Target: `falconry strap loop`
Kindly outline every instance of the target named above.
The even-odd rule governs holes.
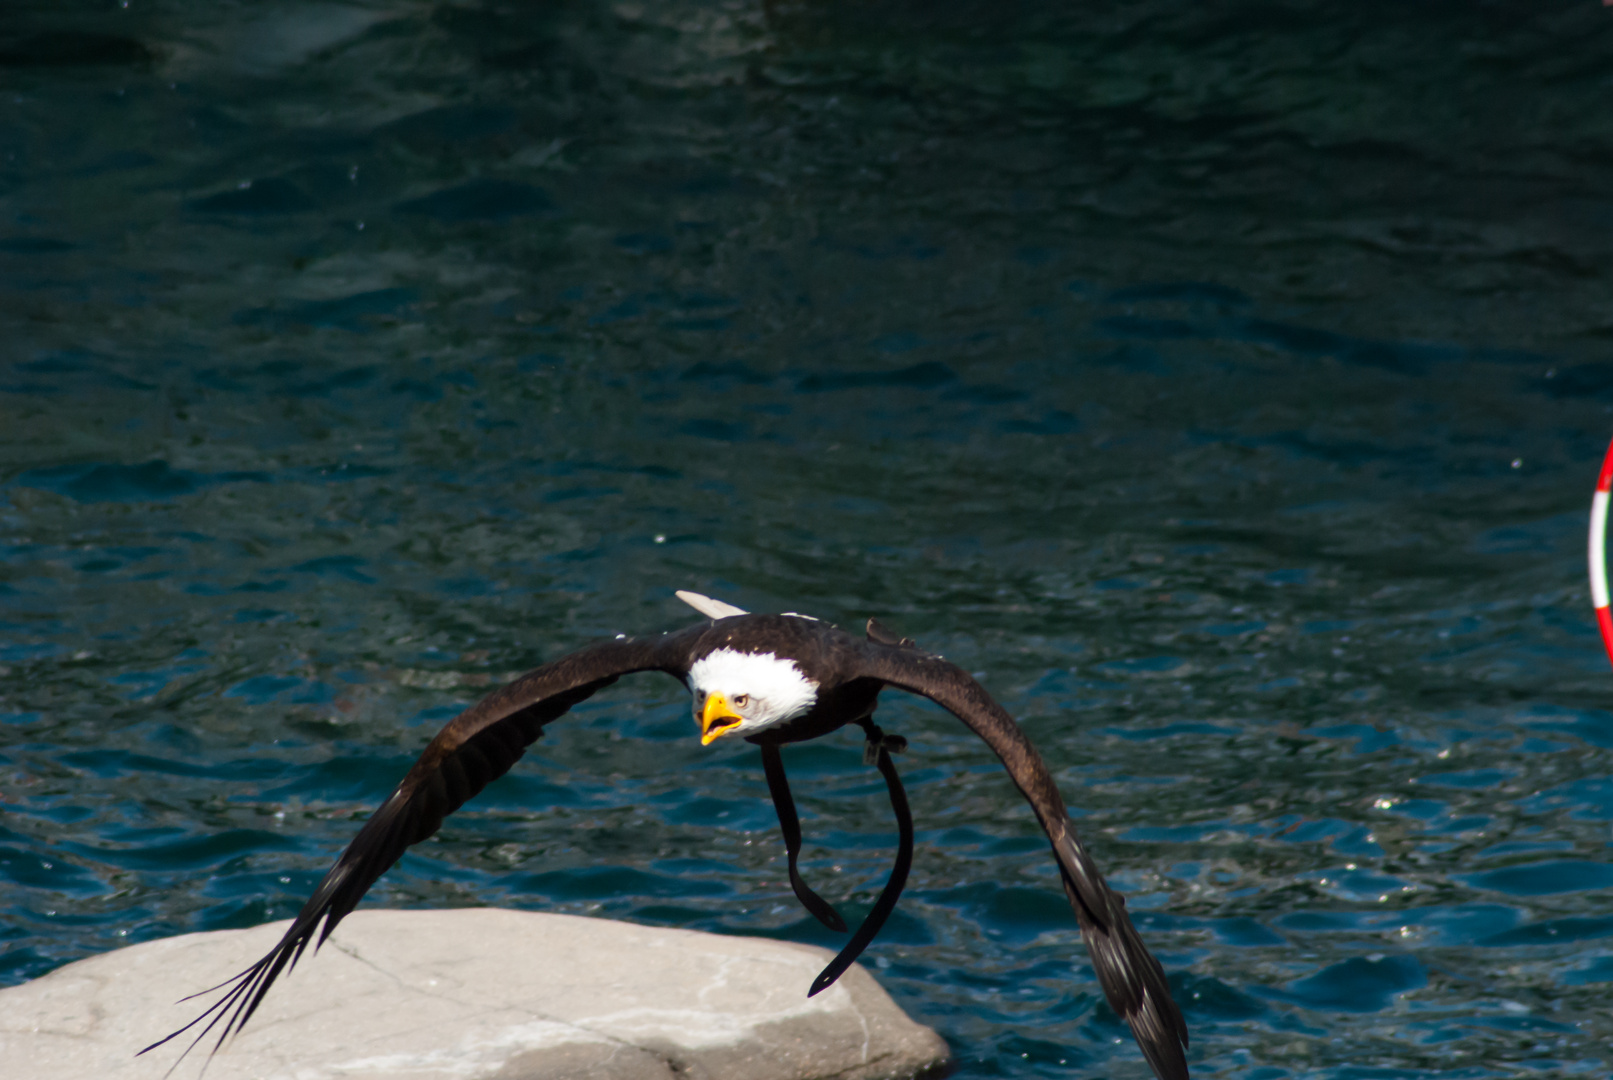
[[[830,930],[843,933],[848,929],[845,922],[831,904],[813,891],[803,880],[797,868],[802,839],[798,816],[784,770],[782,759],[778,746],[773,744],[760,744],[760,749],[769,790],[777,812],[786,847],[789,881],[795,896],[808,911]]]
[[[876,764],[885,780],[899,829],[898,853],[889,879],[877,900],[848,943],[814,981],[808,992],[809,998],[832,985],[857,958],[878,933],[894,909],[909,874],[914,847],[914,828],[904,788],[890,755],[894,743],[901,744],[894,749],[904,749],[907,741],[899,736],[888,736],[869,718],[859,721],[869,736],[864,749],[873,748]]]
[[[882,749],[891,754],[904,752],[908,746],[906,738],[900,735],[892,735],[885,733],[881,727],[868,717],[859,722],[865,731],[866,737],[863,750],[863,765],[870,766],[878,764],[878,754]]]

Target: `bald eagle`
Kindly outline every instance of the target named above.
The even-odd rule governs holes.
[[[482,699],[446,724],[330,869],[274,948],[250,968],[213,989],[226,991],[192,1023],[142,1050],[143,1054],[202,1024],[186,1051],[219,1027],[214,1052],[251,1017],[278,976],[296,963],[310,943],[321,944],[406,848],[433,835],[447,816],[511,768],[546,725],[623,675],[647,671],[665,672],[688,687],[702,745],[737,736],[757,746],[784,837],[792,890],[810,913],[831,929],[844,932],[847,926],[834,908],[806,885],[797,868],[802,835],[778,748],[859,724],[867,737],[865,757],[885,778],[900,829],[897,860],[885,889],[850,941],[808,988],[808,997],[828,987],[854,962],[893,910],[912,861],[913,831],[906,798],[890,754],[906,747],[905,739],[884,733],[871,719],[880,693],[886,686],[927,697],[953,713],[995,752],[1045,830],[1064,888],[1110,1008],[1124,1019],[1159,1080],[1187,1080],[1187,1029],[1158,961],[1149,953],[1129,918],[1123,896],[1111,889],[1075,833],[1059,792],[1042,758],[1009,714],[966,672],[869,619],[864,638],[800,613],[754,614],[696,593],[677,593],[708,620],[673,633],[600,641],[537,668]]]

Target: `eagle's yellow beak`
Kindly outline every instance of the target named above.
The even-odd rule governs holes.
[[[702,745],[708,745],[717,738],[732,730],[740,724],[742,718],[732,710],[723,694],[713,693],[706,698],[700,720]]]

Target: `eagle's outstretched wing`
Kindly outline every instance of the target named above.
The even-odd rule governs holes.
[[[991,747],[1031,806],[1050,840],[1064,886],[1109,1005],[1128,1023],[1141,1050],[1160,1080],[1188,1080],[1185,1052],[1189,1036],[1182,1015],[1171,996],[1161,964],[1149,953],[1129,918],[1122,895],[1109,888],[1092,857],[1077,838],[1061,796],[1041,756],[1009,714],[969,674],[941,658],[913,648],[873,641],[861,644],[860,674],[935,701],[958,717]]]
[[[413,767],[338,858],[275,947],[251,967],[209,991],[228,989],[193,1022],[140,1051],[141,1055],[201,1025],[185,1053],[218,1027],[216,1050],[251,1017],[278,976],[297,962],[310,943],[322,944],[380,876],[393,866],[408,847],[435,834],[445,818],[495,779],[505,774],[549,723],[623,674],[658,669],[683,680],[687,674],[691,642],[710,624],[700,624],[673,634],[599,642],[533,670],[484,698],[448,723],[423,751]]]

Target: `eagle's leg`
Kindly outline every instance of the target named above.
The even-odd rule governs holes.
[[[890,755],[906,748],[906,740],[900,736],[887,736],[870,717],[859,721],[868,736],[864,757],[871,756],[886,782],[899,830],[899,844],[897,856],[890,878],[874,905],[849,942],[814,981],[808,993],[809,998],[832,985],[851,965],[877,934],[893,910],[906,881],[910,869],[914,844],[913,826],[904,788]]]
[[[842,934],[848,929],[845,922],[832,906],[812,890],[800,876],[797,863],[802,841],[800,826],[796,810],[786,777],[779,748],[775,745],[761,744],[760,748],[765,772],[771,796],[777,812],[786,846],[789,878],[792,889],[803,906],[826,927]]]

